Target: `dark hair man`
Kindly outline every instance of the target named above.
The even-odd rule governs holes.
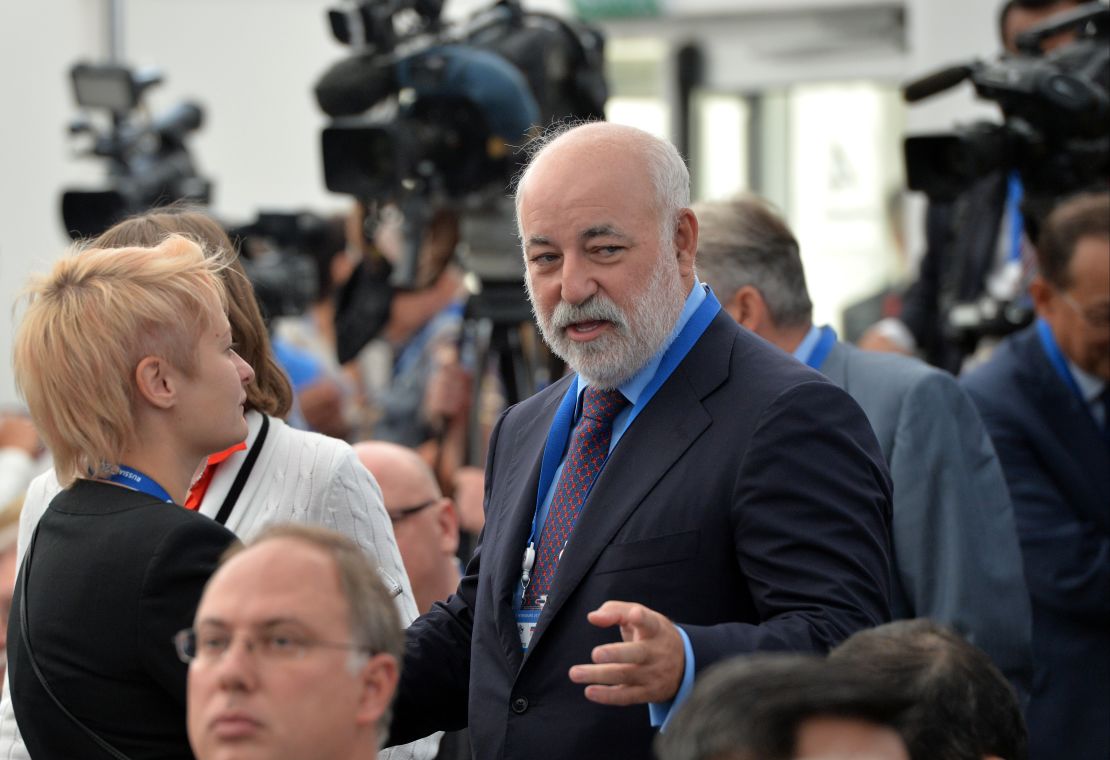
[[[1012,510],[999,461],[974,405],[950,375],[908,357],[862,351],[838,340],[830,327],[815,327],[797,242],[783,220],[761,199],[749,195],[730,202],[695,204],[701,227],[698,270],[737,322],[825,374],[858,402],[870,421],[890,468],[893,485],[893,542],[896,576],[892,602],[894,617],[930,617],[954,626],[991,655],[1012,680],[1027,693],[1031,686],[1031,615]]]
[[[985,654],[951,630],[926,619],[897,621],[855,634],[830,653],[830,661],[873,676],[897,691],[911,705],[898,722],[913,760],[1025,760],[1027,756],[1027,732],[1013,689]]]
[[[193,627],[179,633],[175,640],[180,657],[189,663],[188,696],[188,737],[198,760],[250,757],[262,760],[372,760],[385,735],[403,641],[399,616],[379,575],[358,546],[344,535],[316,526],[286,524],[267,528],[246,546],[230,550],[208,584],[198,606]]]
[[[1110,436],[1106,406],[1110,390],[1110,193],[1080,195],[1063,203],[1048,216],[1038,240],[1039,276],[1031,283],[1030,292],[1038,318],[1035,324],[1003,341],[988,362],[961,380],[978,406],[1003,464],[1014,508],[1033,611],[1034,688],[1027,714],[1032,757],[1110,757],[1110,567]]]
[[[770,649],[821,651],[889,616],[889,488],[882,457],[864,416],[843,391],[736,326],[694,274],[699,222],[689,207],[689,174],[675,147],[633,127],[593,122],[557,132],[534,154],[517,188],[517,217],[524,250],[527,289],[545,340],[576,372],[504,412],[490,437],[486,483],[486,526],[479,548],[455,595],[410,626],[394,729],[398,741],[468,723],[475,758],[650,758],[653,729],[690,690],[695,673],[734,654]]]
[[[814,656],[773,654],[737,657],[719,664],[700,677],[692,695],[655,743],[659,760],[793,760],[797,758],[866,758],[870,760],[910,760],[897,728],[899,718],[910,703],[896,688],[855,666],[831,662]]]

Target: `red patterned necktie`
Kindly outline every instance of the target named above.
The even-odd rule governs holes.
[[[522,607],[536,607],[548,593],[562,551],[572,531],[581,507],[608,455],[613,419],[629,403],[618,390],[599,390],[589,386],[584,392],[582,417],[574,430],[568,455],[553,496],[546,522],[541,534],[535,567],[523,597]]]

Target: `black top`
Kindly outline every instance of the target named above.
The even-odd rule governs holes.
[[[33,556],[19,571],[9,626],[8,647],[10,689],[18,726],[32,758],[108,758],[49,699],[32,669],[20,630],[22,585],[27,583],[28,630],[37,663],[59,702],[98,735],[132,759],[192,758],[185,723],[186,666],[177,658],[171,638],[179,630],[190,625],[204,585],[235,535],[206,517],[132,490],[96,481],[81,480],[55,497],[39,522]]]

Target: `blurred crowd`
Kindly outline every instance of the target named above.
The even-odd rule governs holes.
[[[25,289],[12,362],[26,408],[0,413],[0,624],[7,668],[0,711],[0,756],[7,758],[576,758],[656,758],[660,760],[1101,760],[1110,754],[1110,177],[1033,212],[1008,174],[988,175],[951,202],[930,204],[921,273],[853,343],[815,320],[799,245],[784,216],[756,194],[692,203],[685,161],[671,144],[632,127],[597,122],[559,125],[536,137],[513,192],[532,322],[509,326],[522,346],[545,345],[556,372],[530,368],[539,391],[524,398],[485,356],[469,301],[476,288],[459,262],[460,217],[444,208],[424,229],[413,288],[383,285],[405,254],[400,210],[359,205],[331,221],[315,258],[318,288],[303,315],[271,317],[254,292],[234,241],[204,209],[181,205],[147,211],[77,245]],[[1029,306],[1028,323],[970,349],[944,328],[953,304],[984,295]],[[1013,52],[1021,31],[1078,3],[1007,0],[998,12],[1002,45]],[[351,351],[344,328],[368,292],[378,293],[376,327]]]

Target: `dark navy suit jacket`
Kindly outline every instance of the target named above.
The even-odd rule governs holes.
[[[608,707],[591,703],[568,677],[570,666],[589,662],[592,647],[619,639],[619,630],[593,628],[585,616],[608,599],[639,602],[670,617],[689,634],[698,671],[734,654],[764,650],[827,650],[854,632],[889,619],[890,487],[883,457],[862,411],[842,390],[720,313],[624,434],[594,486],[566,548],[526,657],[522,655],[512,604],[536,501],[542,451],[555,411],[571,380],[567,378],[505,412],[491,436],[487,466],[486,525],[477,553],[455,595],[410,626],[391,740],[399,743],[435,730],[469,726],[475,757],[490,760],[521,758],[650,758],[653,734],[646,706]]]
[[[133,760],[192,760],[185,724],[187,666],[178,659],[173,644],[174,633],[191,625],[204,585],[235,536],[213,520],[145,494],[101,482],[79,480],[55,497],[39,522],[29,572],[26,561],[18,576],[8,633],[9,680],[15,716],[29,754],[36,758],[80,758],[90,760],[110,757],[60,711],[35,676],[21,630],[23,584],[27,583],[27,620],[36,662],[58,700],[90,729]]]
[[[1110,756],[1110,449],[1083,402],[1073,395],[1051,365],[1033,325],[1002,342],[988,363],[961,380],[980,409],[1005,471],[1011,495],[1033,607],[1034,686],[1028,712],[1031,758],[1105,759]]]

